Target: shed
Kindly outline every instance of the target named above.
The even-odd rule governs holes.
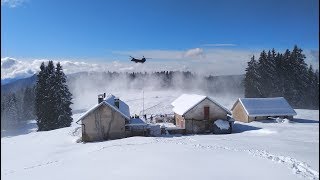
[[[275,97],[273,98],[239,98],[234,104],[231,110],[233,115],[232,116],[235,120],[243,122],[250,122],[256,120],[260,120],[267,119],[271,117],[277,118],[276,117],[292,119],[294,118],[292,117],[298,114],[295,111],[283,97]]]
[[[131,118],[125,126],[126,134],[126,136],[144,136],[148,135],[148,124],[141,119],[139,118]]]
[[[124,138],[126,136],[125,131],[125,125],[130,119],[130,115],[129,106],[125,103],[111,94],[102,100],[100,94],[99,97],[98,104],[94,106],[82,115],[77,122],[81,121],[82,129],[82,140],[86,142],[91,141],[100,141],[104,140]]]
[[[183,94],[171,103],[173,107],[175,123],[177,127],[184,129],[186,133],[198,133],[213,132],[213,122],[218,119],[228,120],[228,114],[231,115],[231,112],[227,109],[209,97],[208,96],[193,94]]]

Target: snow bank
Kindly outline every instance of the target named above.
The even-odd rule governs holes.
[[[219,120],[214,121],[214,123],[219,129],[224,130],[228,130],[230,127],[229,122],[225,120],[217,119]]]
[[[285,118],[284,119],[277,117],[279,118],[274,119],[277,121],[275,122],[282,123],[291,123],[291,121],[289,119]]]

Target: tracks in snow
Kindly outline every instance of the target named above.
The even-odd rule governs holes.
[[[240,149],[217,145],[205,145],[197,143],[193,143],[197,141],[189,137],[179,137],[175,138],[155,138],[156,143],[171,143],[194,146],[192,147],[197,148],[212,150],[215,149],[220,149],[238,152],[246,152],[253,156],[254,156],[266,159],[275,162],[284,164],[291,169],[293,173],[308,179],[319,179],[319,172],[311,168],[307,163],[303,162],[291,157],[272,154],[264,150],[248,149]]]
[[[152,142],[135,143],[119,144],[115,144],[107,146],[100,147],[90,153],[104,150],[109,148],[118,147],[135,146],[151,144],[162,143],[172,143],[180,145],[193,146],[191,147],[210,150],[219,149],[237,152],[245,152],[251,155],[273,161],[277,163],[281,163],[285,165],[290,169],[291,169],[293,173],[303,177],[307,179],[319,179],[319,172],[311,168],[307,163],[303,162],[291,157],[272,154],[264,150],[250,149],[240,149],[223,146],[217,145],[204,145],[196,142],[196,140],[190,137],[186,136],[180,137],[160,137],[154,138]],[[50,165],[58,162],[61,160],[56,160],[54,161],[50,161],[31,166],[25,167],[24,166],[23,170],[27,170],[41,167]],[[17,172],[14,170],[6,170],[2,173],[5,175],[11,174]]]
[[[36,165],[24,167],[23,170],[29,170],[35,168],[37,168],[50,165],[56,163],[60,161],[57,160],[53,160],[55,161],[50,161],[43,163],[38,164]],[[14,170],[6,170],[8,171],[4,171],[4,175],[12,174],[18,172]]]

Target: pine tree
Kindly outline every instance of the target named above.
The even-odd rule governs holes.
[[[302,54],[302,49],[298,48],[296,44],[290,56],[290,60],[292,67],[292,77],[295,82],[294,84],[293,93],[293,102],[292,102],[295,106],[300,108],[304,106],[303,102],[304,104],[303,96],[302,96],[306,90],[307,86],[307,66],[304,60],[306,55]]]
[[[315,109],[319,109],[319,72],[317,69],[314,74],[314,76],[315,89],[314,94],[315,92],[313,102],[314,103],[312,103],[315,108]]]
[[[7,96],[7,101],[5,102],[6,104],[6,109],[5,107],[4,112],[6,115],[6,123],[8,128],[12,128],[16,126],[18,123],[19,116],[18,113],[17,100],[15,94],[11,93]]]
[[[6,101],[6,97],[2,92],[1,95],[1,130],[5,129],[7,127],[5,127],[6,125],[5,122],[6,124],[5,119],[5,110],[6,106],[5,101]]]
[[[259,75],[257,72],[258,67],[257,60],[256,62],[254,55],[248,63],[248,67],[246,68],[246,72],[244,80],[245,93],[245,97],[260,97],[261,95],[261,91],[259,81]]]
[[[283,79],[283,95],[286,100],[292,105],[293,105],[294,97],[294,88],[295,80],[294,82],[292,71],[293,67],[293,63],[291,63],[291,52],[287,49],[283,55],[283,61],[282,59],[283,64],[281,69],[284,71],[282,71]]]
[[[275,71],[275,64],[270,51],[269,50],[268,54],[263,50],[260,55],[258,63],[259,63],[258,72],[260,76],[259,81],[260,85],[261,83],[261,89],[260,87],[262,97],[270,97],[274,87],[274,81],[273,83]]]
[[[47,129],[47,121],[46,116],[47,118],[46,112],[47,94],[48,89],[47,88],[47,83],[46,81],[48,76],[46,72],[46,67],[43,61],[40,67],[40,71],[37,76],[37,81],[35,91],[35,112],[37,117],[36,119],[38,127],[38,131],[48,130]]]
[[[58,63],[56,69],[55,68],[53,62],[49,61],[48,65],[46,67],[43,62],[40,67],[40,71],[38,75],[38,80],[36,86],[36,113],[37,117],[38,131],[42,131],[51,130],[63,127],[67,127],[71,125],[72,119],[72,114],[70,106],[71,104],[72,94],[70,93],[66,84],[66,77],[62,70],[60,63]]]
[[[245,97],[269,97],[282,96],[295,108],[314,108],[319,109],[319,74],[318,70],[314,71],[311,65],[308,69],[308,67],[304,60],[306,56],[302,53],[302,49],[295,45],[291,53],[288,49],[282,54],[278,53],[273,49],[267,53],[264,51],[261,52],[258,63],[257,68],[253,68],[254,61],[252,59],[248,63],[244,82],[245,90]],[[258,89],[260,94],[256,94],[252,92],[254,89]],[[253,85],[253,80],[255,77],[257,81],[256,85]],[[253,69],[257,69],[257,73],[253,73]]]
[[[285,83],[285,74],[284,65],[283,54],[279,53],[277,53],[275,57],[275,69],[276,73],[275,77],[275,82],[276,86],[275,87],[275,91],[273,95],[276,97],[283,97],[285,93],[284,91]]]
[[[306,108],[310,109],[315,108],[313,102],[314,104],[314,100],[313,100],[316,93],[315,92],[316,88],[316,84],[314,76],[315,78],[315,73],[311,64],[308,69],[307,76],[306,74],[307,79],[306,79],[308,83],[306,89],[303,94],[302,97],[303,95],[304,104],[304,108]]]
[[[58,114],[57,121],[59,125],[58,124],[59,129],[61,127],[68,127],[70,126],[72,121],[73,121],[72,116],[72,109],[70,108],[72,97],[72,95],[69,90],[66,84],[66,77],[62,70],[62,67],[59,62],[58,62],[56,66],[55,76],[54,89],[55,94],[56,114]]]
[[[22,113],[23,115],[25,120],[32,119],[35,117],[35,96],[33,88],[29,87],[27,87],[24,92],[24,95],[22,103]]]

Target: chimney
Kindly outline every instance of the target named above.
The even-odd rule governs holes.
[[[106,93],[104,93],[103,95],[104,99],[106,97]]]
[[[104,95],[103,94],[99,94],[98,97],[98,104],[100,104],[103,100],[104,96],[103,98]]]
[[[115,97],[114,100],[114,104],[119,110],[119,98]]]

